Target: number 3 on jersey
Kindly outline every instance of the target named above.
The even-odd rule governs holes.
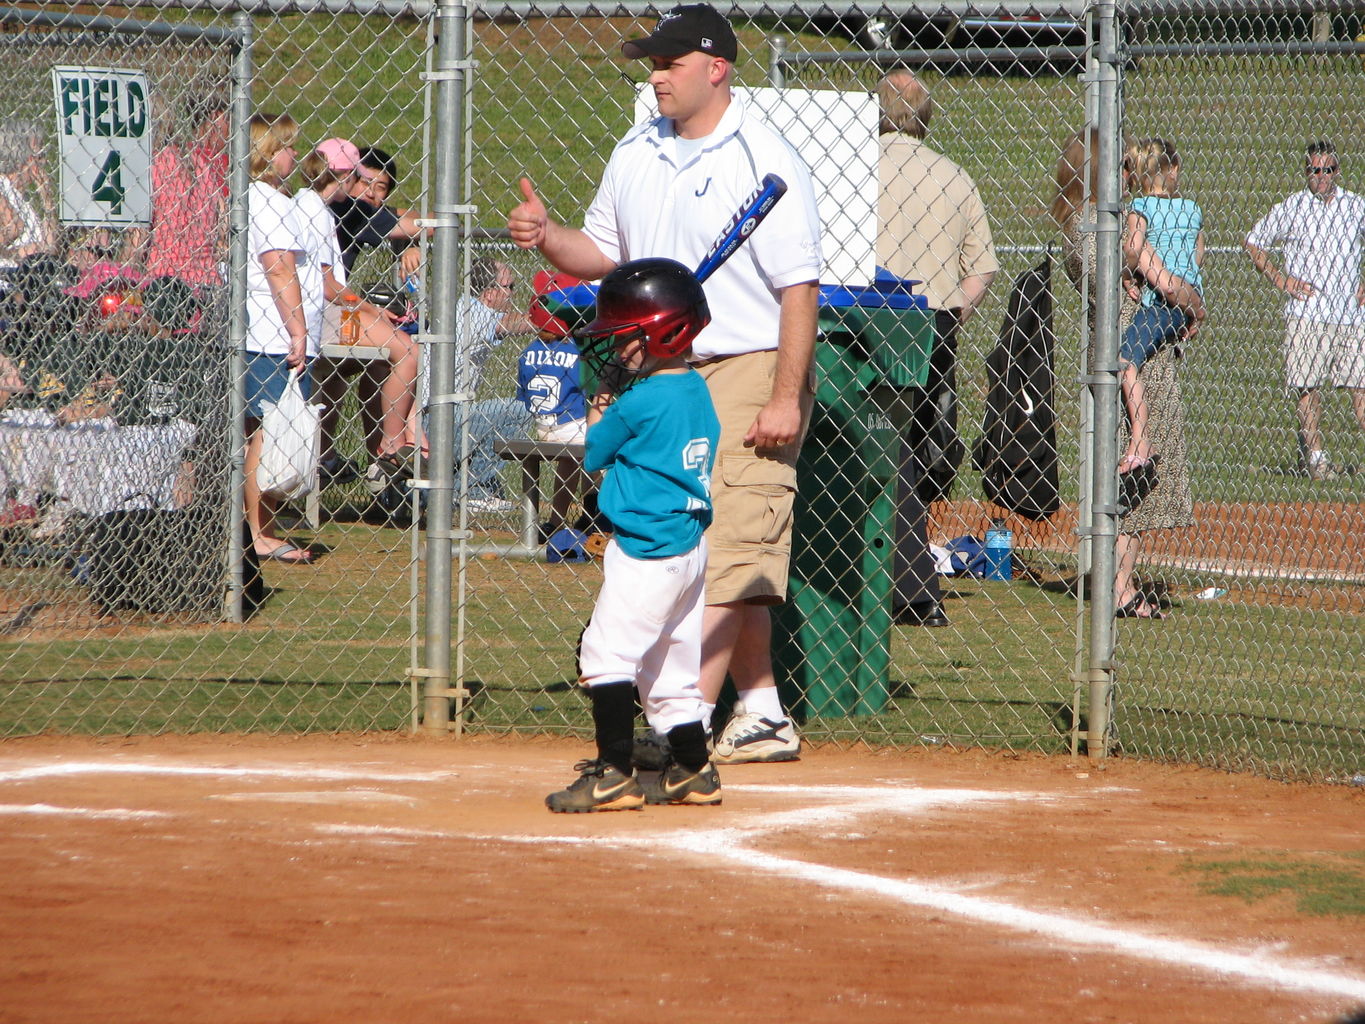
[[[683,448],[683,464],[684,468],[695,472],[708,499],[711,493],[709,465],[710,461],[710,440],[704,437],[692,439]],[[696,499],[689,499],[689,505],[692,506]],[[705,507],[697,503],[694,507]]]

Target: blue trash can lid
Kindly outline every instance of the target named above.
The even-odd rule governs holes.
[[[914,294],[913,287],[923,282],[918,280],[898,278],[882,267],[877,267],[872,285],[864,287],[851,287],[839,285],[821,285],[819,292],[820,305],[836,307],[859,306],[898,309],[927,309],[927,299],[923,294]],[[545,297],[553,312],[564,308],[586,310],[596,302],[596,284],[582,284],[566,289],[548,291]]]

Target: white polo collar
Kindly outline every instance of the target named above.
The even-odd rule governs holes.
[[[713,132],[706,137],[704,145],[697,151],[698,153],[715,148],[739,132],[747,115],[747,109],[743,101],[732,93],[730,102]],[[674,123],[671,118],[657,117],[653,123],[653,130],[646,135],[650,142],[673,162],[677,137],[675,133]]]

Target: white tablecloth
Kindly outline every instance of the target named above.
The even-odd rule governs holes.
[[[120,509],[173,507],[173,488],[187,448],[194,440],[198,428],[182,419],[159,425],[120,426],[110,419],[99,419],[58,427],[49,415],[39,412],[10,410],[0,417],[0,489],[7,493],[13,487],[15,501],[34,506],[43,492],[70,503],[71,510],[93,516]]]

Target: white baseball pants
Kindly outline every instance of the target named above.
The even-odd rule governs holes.
[[[686,554],[660,559],[636,559],[625,553],[613,539],[604,552],[604,581],[582,641],[581,657],[582,685],[589,687],[628,679],[636,684],[649,726],[662,736],[675,726],[703,720],[704,708],[699,682],[707,546],[705,538]]]

